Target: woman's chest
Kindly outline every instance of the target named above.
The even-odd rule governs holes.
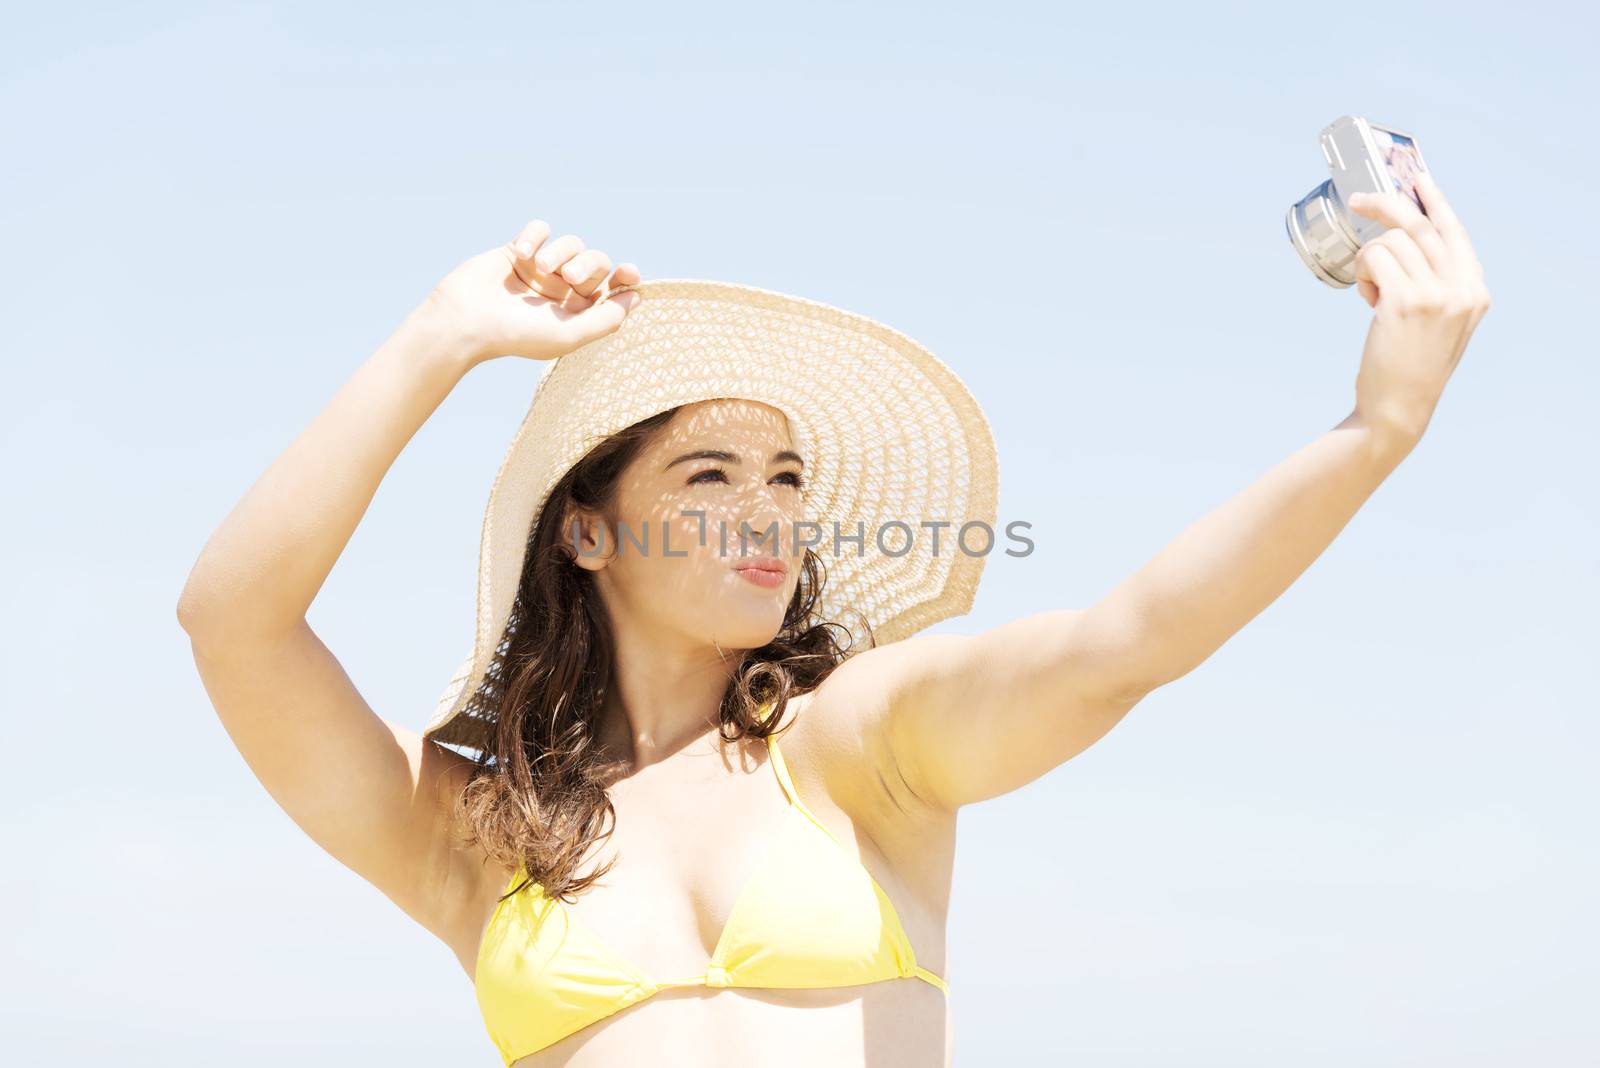
[[[954,834],[953,822],[916,828],[898,820],[889,799],[875,804],[867,791],[828,789],[840,780],[839,768],[826,768],[804,738],[789,732],[776,761],[747,775],[653,790],[650,783],[612,792],[616,820],[605,838],[593,843],[579,870],[613,862],[597,883],[570,904],[530,895],[495,909],[481,938],[476,979],[487,1024],[502,1053],[525,1065],[612,1063],[622,1057],[649,1063],[783,1063],[887,1065],[944,1063],[947,1003],[937,977],[944,971],[944,926]]]

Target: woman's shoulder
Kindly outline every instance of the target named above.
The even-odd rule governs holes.
[[[820,791],[854,821],[862,824],[875,839],[925,831],[918,821],[920,806],[899,777],[889,734],[890,674],[877,650],[867,650],[842,662],[816,688],[790,699],[779,724],[777,739],[802,799]]]
[[[813,688],[790,700],[782,722],[794,721],[793,731],[810,737],[812,745],[827,749],[843,747],[844,752],[818,754],[860,758],[866,754],[859,751],[886,743],[887,720],[899,655],[889,647],[876,647],[851,655],[836,666]],[[885,755],[874,751],[871,756]]]

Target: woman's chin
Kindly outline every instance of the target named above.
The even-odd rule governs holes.
[[[717,616],[717,641],[725,648],[758,648],[769,643],[781,631],[786,607],[768,590],[764,603],[753,603],[749,597],[741,599],[742,603],[726,604]]]

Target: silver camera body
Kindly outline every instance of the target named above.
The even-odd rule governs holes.
[[[1289,208],[1285,219],[1289,240],[1304,263],[1317,278],[1333,288],[1347,288],[1355,284],[1355,259],[1360,247],[1383,232],[1386,224],[1354,213],[1347,206],[1348,197],[1356,192],[1379,193],[1395,189],[1407,195],[1427,214],[1415,186],[1415,173],[1426,170],[1416,139],[1404,131],[1372,124],[1362,117],[1344,115],[1321,130],[1320,143],[1331,176]]]

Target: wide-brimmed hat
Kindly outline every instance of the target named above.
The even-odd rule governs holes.
[[[817,605],[821,617],[849,628],[851,653],[867,641],[863,621],[879,646],[970,610],[989,550],[993,550],[998,474],[993,434],[977,402],[952,369],[907,335],[864,316],[807,299],[735,283],[669,278],[624,286],[642,298],[617,329],[547,364],[493,482],[482,524],[474,644],[444,691],[424,733],[440,742],[484,749],[489,712],[463,708],[481,683],[505,637],[534,528],[550,491],[589,451],[615,432],[675,406],[716,398],[744,398],[769,405],[785,413],[806,473],[805,519],[817,523],[815,546],[827,575]]]

